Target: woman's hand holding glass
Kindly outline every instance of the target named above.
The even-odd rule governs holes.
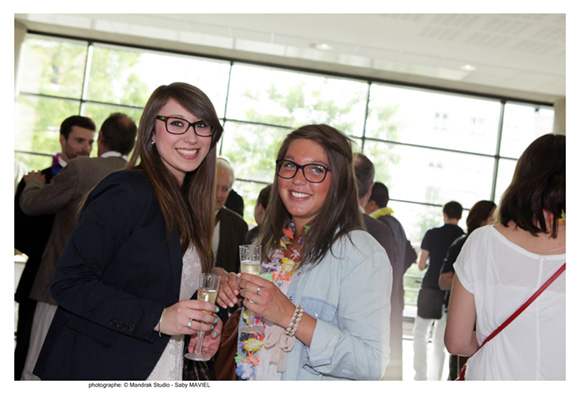
[[[268,280],[252,274],[243,274],[228,273],[222,276],[217,303],[222,308],[232,307],[238,303],[244,297],[243,305],[257,314],[262,316],[271,322],[285,328],[289,325],[296,306],[288,299],[276,285]],[[259,295],[257,289],[260,288]]]
[[[276,285],[268,280],[255,275],[242,273],[242,274],[229,273],[222,276],[217,304],[223,308],[232,307],[240,301],[240,297],[244,298],[243,305],[257,314],[262,316],[266,319],[282,327],[287,327],[294,312],[295,306],[280,290]]]
[[[262,316],[269,321],[284,328],[288,327],[296,306],[282,292],[273,282],[255,275],[247,274],[239,274],[239,282],[240,294],[244,299],[243,305],[257,314]]]
[[[202,273],[199,279],[199,284],[197,292],[197,299],[216,305],[215,304],[221,281],[221,276],[213,273]],[[206,331],[200,330],[197,333],[197,342],[193,352],[186,353],[184,358],[197,361],[206,361],[210,359],[212,355],[209,355],[207,351],[203,352],[203,345]],[[187,325],[188,329],[193,326],[193,320],[190,320]],[[215,323],[217,324],[219,320],[216,316]],[[216,307],[215,311],[217,312],[220,308]],[[217,336],[215,331],[212,335]],[[211,329],[215,328],[212,324]]]
[[[214,328],[210,334],[203,337],[202,346],[202,350],[201,352],[204,357],[209,359],[209,358],[213,357],[218,350],[221,339],[221,335],[223,326],[221,319],[217,318],[218,322],[214,326]],[[188,353],[194,353],[199,339],[199,335],[192,335],[188,347]]]
[[[216,306],[208,302],[197,300],[182,300],[171,306],[166,308],[162,314],[161,323],[157,325],[156,330],[167,335],[191,335],[199,331],[211,331],[214,325],[214,331],[220,319],[215,314],[217,311]]]

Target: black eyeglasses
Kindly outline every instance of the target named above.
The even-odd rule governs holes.
[[[277,167],[276,171],[278,176],[285,179],[290,179],[294,177],[300,168],[302,170],[304,177],[308,182],[315,183],[322,183],[326,177],[328,172],[331,172],[331,169],[324,165],[312,163],[311,164],[301,165],[289,160],[277,160],[276,163]]]
[[[214,128],[202,120],[195,122],[191,123],[184,119],[178,117],[170,116],[163,116],[159,115],[155,117],[164,122],[166,127],[167,132],[178,135],[186,133],[189,128],[193,126],[194,133],[199,136],[204,137],[208,137],[212,136],[214,132]]]

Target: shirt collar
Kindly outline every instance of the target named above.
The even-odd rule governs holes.
[[[58,163],[62,168],[66,167],[67,163],[65,160],[64,161],[60,155],[58,157]]]
[[[123,155],[119,152],[113,151],[108,151],[99,156],[103,158],[110,157],[120,157],[124,159],[126,161],[128,161],[128,156],[124,155]]]

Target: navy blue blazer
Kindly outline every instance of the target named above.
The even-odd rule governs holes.
[[[78,223],[58,264],[51,290],[52,295],[59,305],[33,373],[45,380],[142,380],[148,377],[168,343],[169,337],[154,331],[164,308],[172,305],[179,300],[182,265],[182,254],[177,229],[167,240],[167,228],[159,205],[147,177],[139,171],[125,170],[110,174],[90,193]]]

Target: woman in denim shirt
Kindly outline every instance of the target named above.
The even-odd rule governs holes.
[[[270,380],[368,380],[381,378],[389,361],[389,324],[392,271],[386,252],[364,228],[356,190],[351,140],[339,131],[327,125],[309,125],[289,133],[279,150],[276,163],[276,174],[266,216],[257,242],[262,246],[262,275],[230,274],[223,278],[218,301],[221,307],[234,306],[238,301],[238,296],[244,297],[243,305],[264,318],[256,321],[265,328],[265,334],[239,334],[236,372],[241,379]],[[246,313],[239,326],[248,325]]]

